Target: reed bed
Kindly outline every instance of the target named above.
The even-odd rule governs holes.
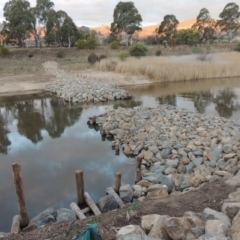
[[[238,77],[240,76],[240,69],[239,65],[240,59],[240,54],[236,52],[230,52],[226,53],[221,53],[208,55],[205,60],[202,61],[198,60],[199,56],[194,54],[186,56],[156,57],[154,56],[144,57],[140,59],[133,58],[129,58],[125,61],[121,61],[116,58],[105,59],[100,62],[96,64],[96,68],[101,71],[113,71],[119,73],[129,74],[134,75],[143,75],[147,76],[150,80],[158,82],[164,82],[185,81],[194,80],[215,78]]]

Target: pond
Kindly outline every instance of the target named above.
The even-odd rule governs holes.
[[[57,98],[47,95],[30,95],[0,98],[0,227],[0,231],[6,232],[10,230],[12,218],[17,214],[17,205],[12,175],[11,164],[18,161],[22,166],[22,172],[28,213],[30,218],[49,207],[69,207],[70,203],[76,201],[75,170],[80,169],[84,170],[85,176],[85,188],[95,201],[105,195],[105,189],[113,184],[114,172],[118,170],[123,172],[123,181],[130,184],[134,183],[135,162],[134,158],[127,158],[122,152],[118,157],[111,149],[111,141],[102,138],[98,130],[90,128],[87,124],[88,117],[103,113],[106,107],[114,108],[121,107],[149,106],[154,107],[161,103],[174,105],[181,108],[185,108],[202,113],[218,115],[224,117],[237,119],[240,115],[240,79],[227,79],[223,80],[213,80],[184,83],[166,84],[168,85],[156,84],[127,87],[128,91],[135,96],[133,100],[116,102],[96,106],[92,105],[67,105]]]

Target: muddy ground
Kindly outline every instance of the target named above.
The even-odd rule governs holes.
[[[100,232],[104,240],[109,240],[114,239],[117,231],[122,227],[131,224],[135,224],[140,225],[141,221],[141,216],[152,214],[168,215],[170,216],[181,217],[187,211],[192,211],[200,214],[204,209],[208,207],[220,212],[224,198],[225,200],[229,193],[233,192],[237,189],[226,184],[222,180],[218,180],[211,183],[205,184],[202,188],[187,192],[183,194],[176,192],[173,193],[164,199],[156,201],[147,201],[136,204],[130,204],[123,208],[103,214],[99,216],[89,217],[85,220],[58,224],[51,224],[28,233],[11,235],[3,239],[10,240],[70,240],[77,236],[89,223],[97,223]]]

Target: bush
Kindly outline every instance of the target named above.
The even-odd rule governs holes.
[[[129,56],[130,55],[128,51],[121,51],[118,53],[118,57],[123,61],[126,60],[127,56],[128,58]]]
[[[61,51],[56,52],[58,53],[56,54],[57,58],[64,58],[64,54],[63,51],[59,50]]]
[[[86,41],[82,39],[79,39],[76,43],[77,48],[80,49],[85,49],[87,46]]]
[[[107,56],[103,54],[101,55],[100,55],[99,59],[102,60],[102,59],[106,59],[107,57]]]
[[[2,45],[0,45],[0,55],[5,56],[9,54],[9,49],[6,47]]]
[[[93,65],[95,63],[98,61],[99,61],[99,57],[94,53],[91,53],[88,57],[88,62]]]
[[[139,58],[143,56],[146,56],[148,50],[145,44],[141,42],[139,42],[137,43],[132,46],[131,47],[129,50],[131,56],[137,57]]]
[[[161,50],[157,50],[156,52],[156,56],[161,56],[162,55],[162,51]]]
[[[119,45],[117,41],[113,41],[111,44],[111,48],[114,49],[118,49],[119,47]]]
[[[93,37],[89,37],[88,36],[87,41],[86,45],[87,43],[87,48],[91,49],[95,49],[97,45],[98,44],[96,39]]]
[[[239,41],[234,50],[240,52],[240,43]]]

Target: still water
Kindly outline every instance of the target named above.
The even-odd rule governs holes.
[[[17,206],[11,170],[11,164],[15,162],[21,162],[28,214],[30,218],[49,207],[68,207],[71,202],[76,201],[75,178],[74,173],[78,168],[85,171],[85,187],[92,197],[96,201],[105,194],[105,189],[113,184],[113,177],[115,170],[123,171],[123,179],[125,183],[133,184],[134,179],[135,163],[134,159],[128,158],[122,153],[117,157],[111,149],[111,142],[101,137],[99,131],[89,128],[87,121],[89,116],[98,115],[104,112],[106,107],[115,108],[120,107],[149,106],[154,107],[161,103],[174,105],[181,108],[185,108],[202,113],[218,115],[223,117],[237,119],[240,115],[240,79],[227,79],[223,80],[214,80],[205,82],[201,81],[188,83],[162,85],[158,84],[128,87],[129,92],[135,96],[134,100],[116,102],[104,105],[78,105],[72,106],[66,105],[59,99],[46,95],[33,95],[13,97],[0,97],[0,231],[10,231],[12,217],[17,214]]]

